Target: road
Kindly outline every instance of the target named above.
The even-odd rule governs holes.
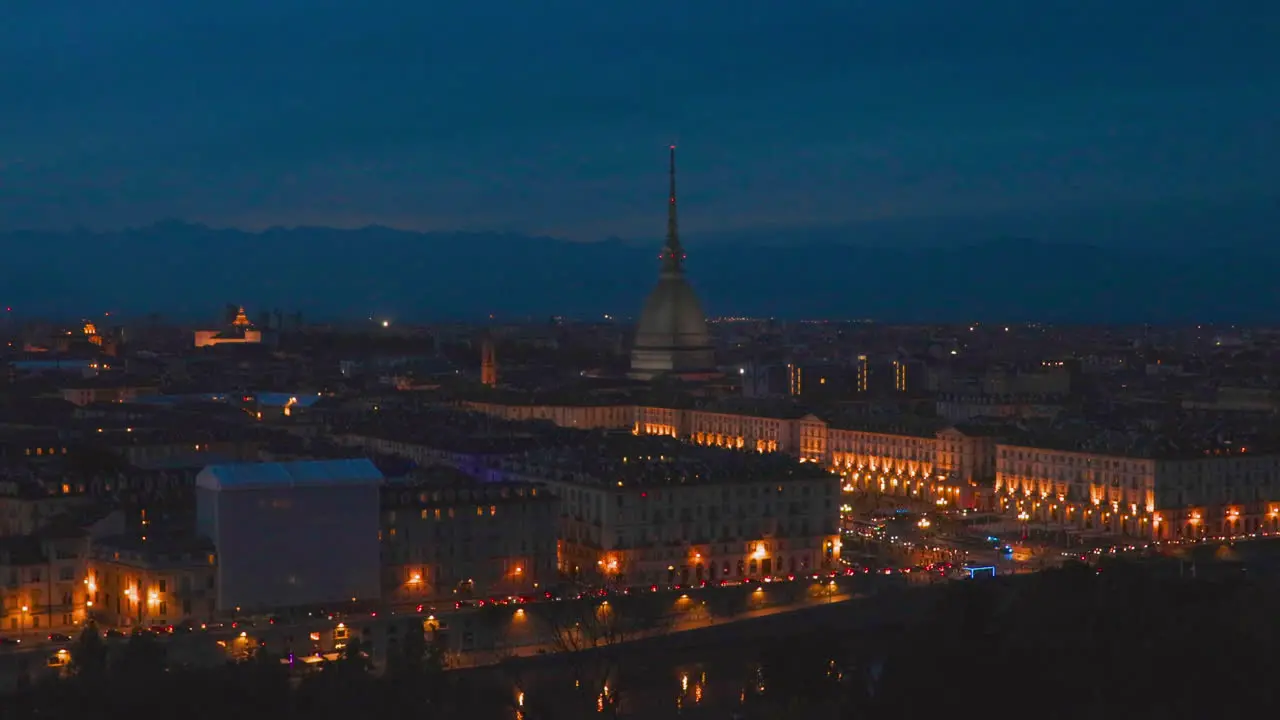
[[[675,618],[671,624],[648,632],[637,633],[627,638],[622,642],[630,642],[730,624],[753,619],[800,611],[818,606],[840,603],[861,598],[866,596],[845,593],[807,599],[793,604],[767,607],[745,611],[731,617],[717,619],[700,612],[686,612]],[[511,658],[552,654],[564,650],[561,646],[551,642],[503,646],[490,649],[479,649],[458,653],[450,663],[451,667],[458,669],[483,667],[497,664]]]

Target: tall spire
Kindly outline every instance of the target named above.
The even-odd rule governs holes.
[[[678,220],[677,215],[675,145],[670,145],[670,183],[667,234],[664,250],[661,257],[663,262],[663,270],[670,272],[680,272],[685,255],[680,242],[678,232]]]

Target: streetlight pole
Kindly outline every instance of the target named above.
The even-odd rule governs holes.
[[[29,610],[29,606],[24,604],[21,608],[19,636],[20,641],[25,638],[26,628],[26,616]]]

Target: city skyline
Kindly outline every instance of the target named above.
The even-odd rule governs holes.
[[[1205,716],[1273,701],[1269,658],[1280,567],[1280,269],[1279,2],[1027,0],[587,2],[353,0],[16,2],[0,32],[0,354],[0,701],[5,720],[69,717],[404,718],[935,717],[998,678],[986,716],[1084,717],[1131,706],[1157,717]]]

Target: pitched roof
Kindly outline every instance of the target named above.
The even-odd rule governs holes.
[[[238,463],[206,466],[196,477],[196,487],[212,490],[240,490],[330,486],[379,485],[384,480],[381,473],[367,458],[355,459],[283,462],[277,463]]]

